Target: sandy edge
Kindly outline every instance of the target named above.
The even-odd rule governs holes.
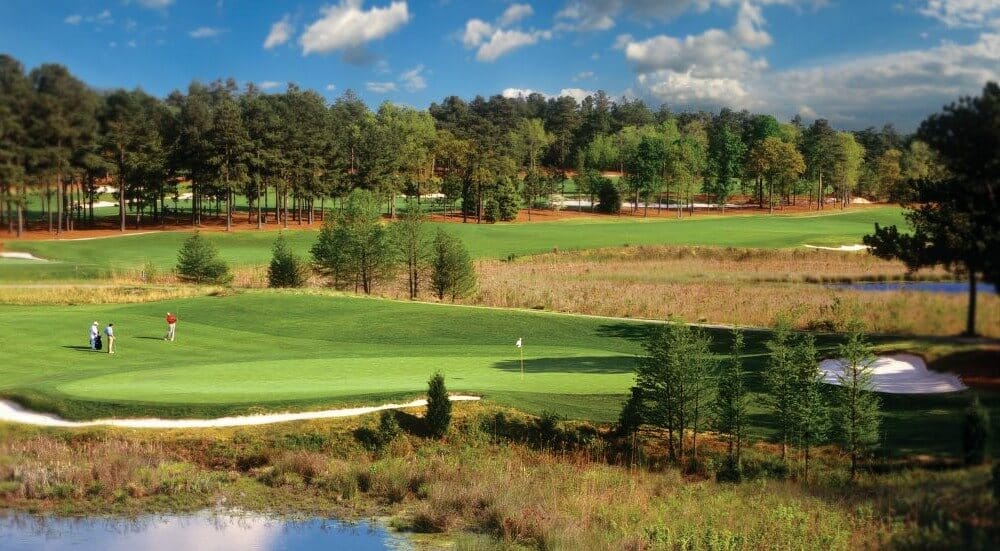
[[[854,252],[868,250],[870,247],[866,245],[859,244],[849,245],[844,245],[837,247],[816,246],[807,244],[803,247],[814,249],[836,251],[841,251]]]
[[[46,259],[37,257],[30,253],[26,252],[20,252],[8,251],[6,252],[0,252],[0,258],[5,258],[25,260],[30,260],[46,262],[48,261]]]
[[[55,415],[30,411],[11,401],[0,400],[0,422],[9,422],[39,426],[73,428],[97,426],[112,426],[128,428],[159,429],[198,428],[210,428],[263,425],[303,420],[350,417],[386,410],[427,406],[427,399],[419,399],[399,405],[393,403],[375,406],[289,413],[281,413],[226,417],[213,419],[164,419],[154,418],[132,419],[103,419],[81,422],[68,421]],[[467,395],[453,395],[449,397],[451,401],[478,401],[482,397]]]
[[[962,381],[960,377],[952,373],[944,373],[929,370],[923,358],[912,354],[901,353],[875,357],[871,365],[872,384],[875,391],[890,394],[935,394],[964,391],[968,388]],[[824,359],[819,365],[825,384],[840,385],[839,375],[843,372],[844,359]]]

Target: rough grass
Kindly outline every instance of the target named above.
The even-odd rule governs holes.
[[[712,464],[719,464],[712,438],[702,438],[702,474],[685,474],[663,463],[654,441],[647,441],[641,464],[621,465],[610,451],[616,444],[603,429],[558,421],[551,429],[561,434],[595,434],[555,450],[532,435],[517,436],[497,429],[494,419],[499,415],[539,428],[539,420],[480,405],[464,404],[457,409],[456,425],[444,442],[420,437],[421,412],[399,413],[406,432],[376,451],[368,450],[355,436],[360,428],[375,426],[375,417],[245,429],[197,431],[46,430],[0,425],[0,505],[39,512],[128,514],[193,510],[220,504],[261,513],[335,515],[342,518],[389,517],[390,524],[403,530],[444,534],[462,549],[720,549],[800,548],[845,549],[895,547],[989,547],[997,536],[987,468],[935,472],[909,468],[888,475],[863,474],[857,484],[848,483],[839,454],[819,453],[809,483],[777,479],[765,472],[740,486],[712,482]],[[748,463],[774,462],[773,451],[755,448],[748,450]]]
[[[478,265],[480,292],[468,302],[501,307],[530,308],[608,316],[659,319],[674,316],[691,321],[758,326],[770,326],[778,314],[792,313],[798,328],[840,332],[854,316],[865,322],[868,331],[883,334],[914,335],[956,335],[965,328],[967,296],[900,291],[866,292],[828,286],[821,284],[912,279],[948,279],[948,273],[936,269],[909,275],[901,263],[881,260],[867,254],[811,250],[758,250],[703,248],[631,247],[615,249],[544,255],[510,261],[481,261]],[[1000,337],[1000,297],[982,292],[979,297],[978,328],[987,336]]]

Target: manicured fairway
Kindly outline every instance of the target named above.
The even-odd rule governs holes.
[[[113,416],[212,417],[238,413],[380,403],[421,396],[433,371],[442,370],[451,391],[483,394],[486,399],[535,413],[551,410],[565,417],[613,421],[633,381],[634,360],[649,325],[608,319],[528,312],[275,292],[250,292],[226,297],[206,297],[157,303],[76,307],[0,307],[0,395],[14,397],[32,407],[79,419]],[[886,444],[897,452],[954,452],[958,446],[960,414],[971,396],[967,392],[934,396],[884,396]],[[119,353],[113,356],[87,351],[86,330],[93,320],[116,323]],[[764,360],[763,333],[747,333],[751,386],[755,393],[761,390],[759,376]],[[769,435],[773,428],[760,394],[753,395],[753,434]],[[179,312],[178,342],[163,342],[165,311]],[[520,336],[526,340],[523,380],[514,341]],[[728,331],[713,331],[718,355],[728,348]],[[980,395],[997,412],[1000,404],[995,394]],[[826,355],[832,354],[830,338],[819,338]]]
[[[781,248],[805,245],[838,245],[859,243],[863,235],[872,231],[875,222],[886,224],[904,224],[900,208],[884,207],[841,211],[832,208],[822,214],[785,216],[750,215],[725,217],[705,215],[682,219],[588,218],[529,224],[443,224],[444,228],[462,238],[474,256],[482,258],[502,258],[552,251],[644,244],[702,245],[762,248]],[[147,260],[164,269],[171,269],[176,262],[177,249],[190,232],[162,232],[149,234],[82,241],[44,241],[6,242],[6,249],[29,252],[41,257],[59,261],[61,268],[54,265],[39,267],[37,278],[91,277],[112,268],[129,268],[138,266]],[[236,264],[260,264],[268,262],[276,231],[265,232],[211,233],[210,237],[227,261]],[[316,238],[316,231],[289,231],[289,242],[302,254],[306,254]],[[29,276],[23,268],[16,269],[0,266],[0,280],[22,280]]]

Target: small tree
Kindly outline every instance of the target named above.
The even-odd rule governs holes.
[[[432,285],[439,299],[443,300],[447,294],[453,299],[466,296],[474,291],[476,284],[476,274],[467,250],[461,241],[443,230],[439,228],[435,236],[432,248],[431,266],[432,270]]]
[[[818,366],[815,338],[811,333],[803,333],[795,342],[793,352],[793,361],[795,372],[795,390],[797,406],[795,432],[804,452],[804,476],[808,481],[810,452],[811,448],[825,439],[829,428],[829,412],[823,392],[823,375]]]
[[[311,250],[314,265],[320,272],[330,276],[334,286],[343,287],[351,284],[369,294],[377,283],[390,277],[395,269],[397,255],[387,230],[380,222],[380,206],[375,197],[367,190],[355,189],[348,197],[341,212],[325,221],[317,240]]]
[[[745,385],[745,374],[743,370],[744,339],[742,331],[735,328],[732,333],[732,343],[729,361],[725,363],[723,370],[718,380],[718,386],[714,408],[716,429],[726,437],[728,448],[728,469],[737,481],[741,478],[741,455],[742,445],[745,438],[749,413],[747,398],[747,389]]]
[[[596,184],[598,199],[597,211],[608,214],[616,214],[620,213],[622,205],[622,198],[620,190],[611,179],[604,177],[597,177]]]
[[[642,389],[637,386],[632,386],[629,399],[625,403],[620,413],[617,428],[619,434],[625,436],[632,436],[638,431],[643,422],[643,404]]]
[[[233,278],[227,265],[219,258],[217,249],[200,235],[200,231],[195,233],[185,241],[178,253],[178,262],[176,269],[181,280],[204,284],[228,284]]]
[[[448,431],[451,420],[451,403],[445,386],[444,377],[439,371],[430,378],[428,385],[427,409],[425,417],[431,434],[439,438],[444,436]]]
[[[764,372],[764,380],[769,403],[774,413],[781,445],[781,460],[786,461],[788,443],[794,439],[797,426],[797,410],[796,377],[792,346],[791,326],[789,320],[782,316],[777,319],[771,338],[767,343],[769,354]]]
[[[284,235],[280,233],[274,244],[272,259],[268,268],[268,281],[270,287],[277,288],[301,287],[305,282],[306,276],[303,264],[290,248]]]
[[[407,270],[409,294],[410,299],[417,298],[421,274],[427,264],[429,253],[429,244],[426,229],[426,218],[419,203],[411,199],[407,201],[399,219],[393,225],[393,236],[396,243],[396,247]]]
[[[842,443],[851,458],[851,478],[855,479],[860,459],[878,442],[880,419],[880,400],[874,392],[872,380],[872,366],[874,359],[870,346],[859,329],[855,328],[849,335],[847,340],[839,348],[843,371],[838,375],[839,383],[837,421]]]
[[[986,461],[990,430],[990,423],[988,411],[981,404],[976,395],[966,411],[963,419],[962,428],[963,456],[966,465],[981,465]]]

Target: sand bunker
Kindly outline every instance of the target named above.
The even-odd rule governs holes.
[[[44,262],[47,260],[42,258],[37,257],[30,253],[24,252],[0,252],[0,258],[6,258],[24,260],[29,260],[40,261]]]
[[[958,376],[953,374],[929,371],[923,359],[907,353],[876,358],[872,366],[872,381],[876,391],[897,394],[929,394],[961,391],[967,388]],[[843,360],[828,359],[821,362],[819,366],[824,375],[824,382],[831,384],[841,384],[838,377],[843,371]]]
[[[161,429],[184,428],[213,428],[273,424],[294,421],[358,416],[384,410],[427,406],[427,402],[424,398],[402,404],[386,404],[378,406],[336,409],[317,411],[239,416],[210,419],[160,419],[156,418],[136,419],[106,419],[84,422],[67,421],[57,416],[29,411],[10,401],[0,400],[0,421],[42,426],[71,428],[95,426],[113,426],[129,428]],[[482,399],[477,396],[452,395],[450,401],[474,401]]]
[[[861,244],[848,245],[844,245],[837,247],[815,246],[806,244],[805,247],[809,248],[822,250],[841,251],[855,252],[869,249],[869,246]]]

